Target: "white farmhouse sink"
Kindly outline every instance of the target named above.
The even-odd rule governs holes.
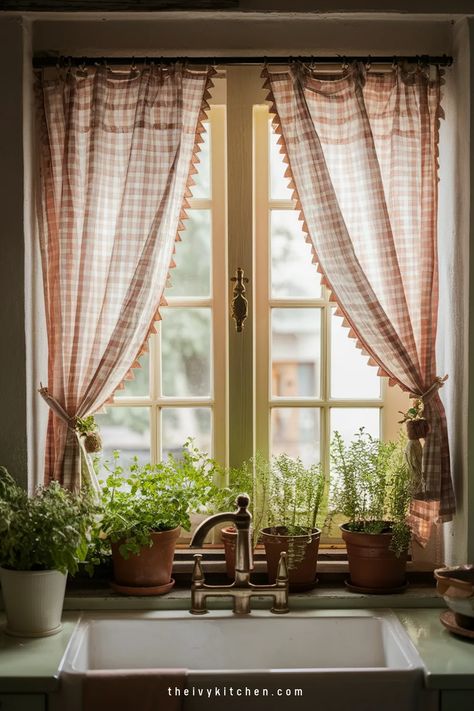
[[[242,618],[225,611],[213,611],[204,617],[193,617],[186,612],[164,612],[83,615],[76,628],[62,664],[61,677],[65,691],[71,689],[70,699],[79,699],[80,678],[89,670],[160,669],[187,669],[189,689],[205,688],[244,687],[268,689],[268,697],[249,698],[223,697],[205,698],[191,695],[184,699],[183,709],[187,711],[213,710],[225,707],[229,711],[246,706],[260,711],[286,709],[339,711],[348,703],[352,711],[407,711],[417,708],[423,680],[423,665],[398,619],[390,611],[296,611],[284,616],[276,616],[261,610]],[[281,689],[302,689],[302,695],[274,698]],[[70,700],[67,711],[74,711],[74,704]]]

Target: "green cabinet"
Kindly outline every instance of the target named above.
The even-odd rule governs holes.
[[[0,694],[0,711],[46,711],[46,696],[41,694]]]
[[[441,698],[440,711],[474,711],[474,689],[466,689],[464,690],[445,690],[441,691]]]

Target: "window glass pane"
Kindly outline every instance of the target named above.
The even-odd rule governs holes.
[[[305,240],[298,217],[298,213],[294,210],[272,210],[270,214],[271,250],[271,293],[274,298],[296,298],[300,297],[315,298],[321,298],[320,275],[312,261],[311,247]]]
[[[320,350],[321,328],[321,310],[317,308],[278,308],[272,310],[272,392],[274,396],[295,397],[318,397],[320,390]]]
[[[380,437],[380,408],[331,408],[331,440],[335,431],[339,432],[346,443],[350,443],[359,429],[363,426],[370,435],[377,438]]]
[[[124,397],[130,397],[147,396],[149,393],[149,353],[145,353],[139,358],[139,362],[142,368],[136,368],[132,371],[134,376],[134,380],[125,381],[125,386],[123,390],[117,390],[115,394],[115,400],[119,400]]]
[[[204,142],[200,144],[201,151],[197,154],[200,161],[196,166],[198,173],[194,175],[195,185],[191,187],[192,194],[194,198],[209,199],[211,195],[210,150],[211,136],[211,127],[208,121],[203,123],[206,130],[202,135]]]
[[[201,296],[205,297],[210,295],[211,251],[211,210],[188,210],[189,219],[185,222],[186,228],[181,234],[183,240],[177,243],[175,259],[177,265],[171,275],[171,287],[166,292],[166,296]]]
[[[354,339],[348,337],[348,330],[342,326],[342,318],[333,315],[331,321],[331,397],[336,398],[368,399],[380,397],[381,378],[377,375],[377,368],[367,365],[368,357],[362,355],[361,351],[356,347]]]
[[[182,446],[189,437],[193,438],[196,446],[202,450],[212,455],[211,444],[211,408],[195,407],[193,408],[184,407],[180,408],[162,408],[162,458],[165,459],[170,452],[176,457],[180,457],[182,450]]]
[[[134,456],[138,457],[140,464],[150,462],[150,430],[149,407],[109,407],[106,413],[94,416],[101,431],[103,446],[101,460],[112,460],[112,454],[114,450],[120,450],[120,464],[125,467],[130,464]]]
[[[271,120],[269,122],[269,142],[270,164],[270,195],[271,199],[292,199],[292,191],[287,187],[288,181],[284,176],[287,166],[283,161],[283,155],[279,153],[280,147],[277,143],[279,136],[274,133]]]
[[[162,391],[165,396],[185,397],[194,396],[210,396],[211,356],[211,308],[199,307],[192,307],[188,308],[180,307],[162,309],[163,317],[161,335],[162,357]]]
[[[286,454],[291,457],[300,457],[306,466],[320,462],[320,412],[318,408],[272,408],[271,413],[271,455]]]

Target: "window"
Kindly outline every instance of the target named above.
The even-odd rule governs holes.
[[[117,391],[113,405],[107,407],[107,413],[96,416],[104,442],[104,458],[110,458],[114,449],[119,449],[124,464],[137,455],[140,462],[158,461],[171,453],[178,455],[185,440],[192,436],[197,445],[225,462],[225,349],[221,341],[227,325],[225,302],[222,296],[226,289],[225,264],[225,161],[210,158],[224,155],[225,106],[214,106],[211,111],[201,147],[199,169],[190,204],[184,239],[176,245],[176,268],[171,271],[171,285],[166,291],[167,306],[161,309],[162,321],[150,340],[149,353],[141,358],[141,368],[134,371],[135,379],[127,382],[123,390]]]
[[[257,450],[266,456],[283,452],[300,457],[307,464],[320,461],[329,476],[329,444],[332,431],[339,430],[349,440],[361,425],[375,436],[396,437],[396,412],[404,407],[405,395],[386,385],[348,337],[311,260],[311,248],[305,241],[284,174],[285,168],[273,130],[258,68],[230,67],[217,78],[207,132],[183,241],[177,245],[171,288],[165,292],[168,306],[162,310],[163,319],[135,380],[128,382],[106,414],[97,416],[103,435],[106,456],[117,447],[128,457],[157,461],[171,452],[178,454],[186,437],[194,437],[197,445],[211,452],[219,461],[237,466]],[[238,266],[245,270],[250,311],[242,333],[237,333],[230,312],[232,278]]]

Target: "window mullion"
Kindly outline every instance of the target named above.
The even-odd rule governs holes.
[[[226,162],[225,158],[226,112],[225,106],[213,106],[209,114],[212,128],[211,135],[211,190],[212,198],[211,209],[212,229],[211,252],[211,272],[212,337],[212,355],[213,389],[211,393],[213,400],[212,432],[214,448],[213,454],[217,460],[224,464],[228,464],[228,419],[226,406],[228,397],[227,366],[228,358],[227,317],[228,312],[226,274],[227,256],[226,197]]]
[[[270,327],[271,313],[269,298],[270,294],[270,250],[269,227],[270,223],[269,202],[269,181],[268,108],[264,106],[256,106],[254,110],[254,191],[255,241],[255,273],[257,277],[255,283],[255,316],[257,327],[255,331],[255,361],[256,435],[256,450],[268,459],[270,448],[270,417],[269,400],[271,396],[271,358],[270,347],[271,331]]]
[[[231,66],[227,68],[227,127],[228,223],[228,292],[232,298],[232,280],[238,267],[243,268],[246,277],[251,279],[246,285],[249,304],[249,313],[242,332],[236,332],[234,320],[228,319],[229,351],[229,465],[235,467],[254,454],[254,368],[253,359],[254,297],[253,230],[253,110],[254,104],[265,103],[265,94],[261,87],[260,69],[256,67]]]

